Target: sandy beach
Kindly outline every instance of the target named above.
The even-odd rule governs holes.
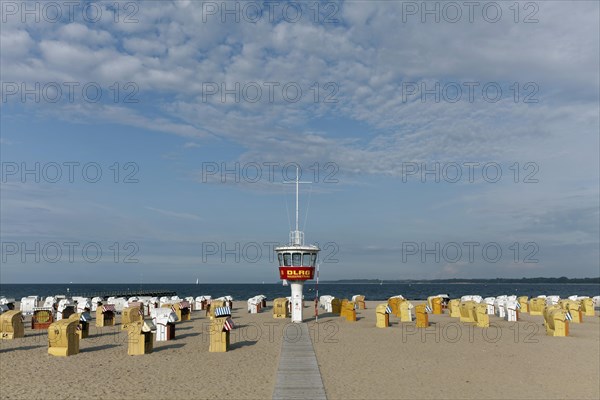
[[[512,323],[490,315],[491,327],[486,330],[461,323],[447,315],[430,315],[431,328],[417,330],[412,323],[401,323],[392,315],[390,328],[382,329],[375,328],[375,306],[380,303],[367,301],[367,310],[357,310],[358,322],[345,322],[340,317],[321,312],[318,325],[309,317],[308,324],[328,399],[462,399],[466,398],[557,399],[596,399],[600,397],[598,378],[600,374],[600,317],[584,317],[584,324],[571,324],[571,337],[559,338],[546,336],[541,317],[523,314],[520,323]],[[154,343],[154,353],[142,356],[127,356],[126,333],[119,327],[96,328],[92,322],[90,338],[80,341],[80,354],[66,358],[49,356],[47,352],[47,332],[26,329],[26,338],[0,341],[0,398],[8,399],[102,398],[106,399],[187,398],[267,399],[272,397],[283,333],[288,340],[294,340],[297,330],[287,320],[272,319],[271,304],[260,314],[247,314],[244,302],[234,302],[233,317],[237,326],[232,334],[230,351],[223,353],[208,353],[208,320],[203,311],[193,311],[192,320],[178,323],[175,340]],[[306,317],[313,313],[308,306],[304,312]]]

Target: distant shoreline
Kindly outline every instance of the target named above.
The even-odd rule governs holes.
[[[556,278],[547,278],[539,277],[537,278],[519,278],[469,279],[447,279],[425,280],[391,280],[369,279],[351,279],[329,280],[320,280],[319,284],[358,284],[362,285],[399,284],[462,284],[466,285],[475,284],[577,284],[589,284],[596,285],[600,284],[600,277],[594,278],[568,278],[564,277]],[[133,287],[138,287],[141,283],[128,282],[120,283],[100,282],[86,282],[69,283],[61,282],[51,283],[47,282],[43,283],[6,283],[2,282],[0,286],[9,285],[63,285],[67,286],[88,285],[127,285]],[[281,285],[281,281],[274,282],[250,282],[242,283],[214,282],[201,282],[202,285],[249,285],[274,284]],[[167,283],[161,283],[145,282],[141,285],[192,285],[195,284],[191,282]],[[306,284],[316,284],[316,280],[306,281]]]
[[[535,278],[505,278],[483,279],[446,279],[424,280],[390,280],[368,279],[354,279],[330,280],[322,281],[319,283],[336,284],[387,284],[496,284],[500,283],[513,284],[534,284],[538,283],[543,284],[553,283],[564,284],[600,284],[600,277],[592,278],[568,278],[564,277],[556,278],[548,278],[539,277]]]

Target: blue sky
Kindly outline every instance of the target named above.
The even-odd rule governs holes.
[[[247,15],[221,17],[221,2],[120,2],[118,19],[107,3],[93,2],[87,12],[102,10],[96,22],[81,12],[88,2],[76,5],[72,16],[63,8],[60,22],[42,2],[29,15],[21,2],[2,2],[1,49],[2,112],[1,127],[2,188],[0,198],[2,252],[1,283],[36,282],[194,282],[276,282],[279,276],[271,250],[272,242],[286,242],[293,217],[293,191],[278,166],[269,180],[269,165],[301,165],[304,180],[319,181],[301,187],[301,221],[308,242],[321,244],[321,279],[363,278],[406,279],[560,276],[599,276],[599,7],[597,2],[520,2],[517,16],[512,2],[498,2],[502,17],[476,9],[470,22],[467,7],[453,24],[449,2],[436,2],[441,21],[430,15],[421,20],[421,2],[322,2],[320,19],[305,5],[298,21],[287,21],[278,7],[272,22],[263,3],[263,16],[253,23]],[[231,173],[223,183],[220,174],[223,164],[231,169],[240,164],[239,183]],[[437,183],[432,173],[421,178],[420,171],[437,167],[444,172]],[[232,93],[221,98],[222,83],[231,90],[239,83],[239,102]],[[22,175],[22,168],[34,169],[37,162],[39,174]],[[53,179],[57,164],[61,168],[62,179]],[[258,164],[263,176],[252,182]],[[69,164],[74,168],[73,182],[68,181]],[[457,165],[464,175],[453,182]],[[299,3],[286,3],[290,14]],[[96,169],[103,175],[92,183]],[[98,87],[103,97],[93,100]]]

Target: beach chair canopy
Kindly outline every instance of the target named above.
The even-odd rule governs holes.
[[[13,298],[0,297],[0,305],[4,305],[13,304],[15,301],[15,299]]]
[[[61,300],[60,300],[57,307],[57,311],[59,312],[63,312],[66,308],[70,306],[74,306],[74,303],[69,299],[63,299]]]
[[[156,326],[152,321],[146,320],[145,320],[142,326],[142,332],[155,332],[156,330]]]
[[[164,325],[167,323],[172,323],[178,321],[177,315],[173,312],[171,308],[156,308],[151,310],[151,316],[155,323]]]

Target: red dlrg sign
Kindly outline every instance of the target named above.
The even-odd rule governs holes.
[[[293,280],[308,280],[313,279],[314,275],[314,267],[279,267],[280,275],[280,279]]]

